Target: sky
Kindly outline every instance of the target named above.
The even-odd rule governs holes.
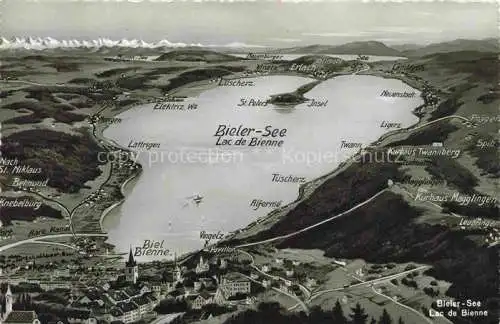
[[[327,0],[318,2],[295,2],[284,0],[257,0],[250,2],[187,1],[119,0],[2,0],[0,4],[2,19],[0,31],[2,37],[52,37],[58,39],[92,39],[104,37],[116,40],[123,39],[142,39],[149,42],[165,39],[171,42],[180,42],[188,44],[221,45],[237,42],[253,45],[272,46],[300,46],[314,44],[340,44],[354,41],[377,40],[389,44],[399,44],[410,43],[425,44],[462,38],[479,39],[498,36],[498,11],[496,3],[418,2],[372,2],[364,3],[357,1],[332,2]]]

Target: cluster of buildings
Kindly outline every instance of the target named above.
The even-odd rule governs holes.
[[[131,249],[123,269],[107,268],[105,273],[100,272],[99,276],[93,275],[83,275],[76,280],[70,264],[66,269],[53,271],[47,278],[30,279],[22,278],[10,278],[9,283],[18,286],[28,285],[42,290],[32,290],[31,295],[41,291],[46,295],[55,294],[54,297],[65,301],[61,312],[56,314],[61,320],[71,324],[92,324],[101,321],[110,322],[132,323],[141,320],[149,321],[157,317],[157,311],[170,313],[170,306],[173,313],[184,312],[195,314],[205,314],[206,306],[213,305],[231,308],[238,305],[249,305],[256,302],[256,298],[251,295],[256,292],[253,288],[262,287],[281,291],[291,294],[300,295],[303,291],[317,286],[317,282],[309,277],[302,278],[302,273],[298,268],[302,262],[278,258],[271,264],[264,264],[254,268],[249,274],[244,267],[239,271],[241,264],[229,265],[227,259],[218,257],[207,260],[201,256],[193,263],[178,264],[175,259],[174,264],[165,269],[154,267],[152,271],[146,267],[141,272]],[[12,295],[9,289],[8,298],[0,298],[0,324],[9,323],[8,319],[12,312],[12,307],[4,303],[8,299],[12,305]],[[27,323],[37,324],[36,313],[29,312],[22,316],[31,319]],[[306,288],[298,283],[303,280]],[[36,303],[44,301],[39,299]]]
[[[140,282],[139,267],[133,256],[130,250],[128,259],[125,265],[123,280],[119,288],[108,283],[100,286],[83,289],[79,297],[70,296],[68,306],[81,312],[74,315],[74,321],[78,316],[82,321],[86,321],[93,316],[98,319],[102,319],[109,322],[118,321],[125,323],[131,323],[149,317],[156,317],[155,307],[164,299],[174,302],[184,302],[187,306],[185,311],[201,309],[205,306],[210,304],[227,305],[242,301],[246,303],[250,302],[251,284],[250,280],[236,273],[231,273],[218,277],[204,277],[214,265],[200,257],[194,269],[181,268],[176,262],[167,279],[155,282]],[[195,272],[196,280],[191,283],[184,275],[188,272]],[[225,269],[228,261],[222,260],[217,265],[219,269]]]
[[[134,162],[130,157],[130,153],[125,150],[121,149],[113,152],[112,151],[114,159],[112,159],[111,164],[112,168],[124,169],[124,171],[134,171],[140,168],[140,165]]]
[[[67,316],[75,321],[79,320],[86,321],[94,315],[96,318],[103,319],[108,322],[119,321],[126,323],[134,322],[149,315],[155,316],[153,310],[159,302],[158,296],[149,285],[139,285],[135,286],[130,286],[120,289],[112,289],[108,286],[100,287],[93,287],[86,290],[83,295],[76,299],[70,297],[70,307],[74,314]]]
[[[19,311],[13,310],[13,305],[14,301],[12,291],[11,293],[10,285],[2,285],[0,288],[0,324],[41,324],[37,317],[37,314],[33,311]]]
[[[302,262],[294,260],[294,261],[281,258],[277,258],[273,261],[277,267],[270,264],[264,264],[260,265],[259,272],[265,275],[261,283],[264,288],[276,287],[280,290],[287,293],[297,295],[301,294],[300,281],[303,281],[305,286],[309,289],[316,287],[318,283],[314,278],[305,276],[304,278],[300,275],[300,271],[296,271]],[[255,280],[259,280],[259,275],[255,272],[251,274],[251,278]]]
[[[485,240],[486,243],[489,244],[497,244],[500,240],[500,230],[496,228],[491,228]]]
[[[437,94],[436,95],[436,90],[432,87],[426,84],[425,84],[422,90],[421,95],[421,96],[424,101],[424,105],[433,107],[437,105],[439,102],[439,98]]]
[[[295,284],[297,278],[296,269],[300,262],[281,259],[275,259],[278,269],[266,263],[248,275],[231,270],[226,259],[220,258],[213,258],[208,261],[201,256],[191,266],[181,265],[176,262],[167,269],[159,269],[139,275],[139,266],[130,250],[124,269],[96,278],[88,277],[89,280],[60,280],[72,277],[69,269],[57,271],[57,275],[35,281],[26,279],[8,280],[12,284],[18,285],[26,283],[41,287],[47,295],[53,292],[67,302],[62,313],[56,315],[71,324],[91,324],[98,321],[130,323],[141,320],[149,320],[157,317],[157,310],[174,305],[179,310],[174,312],[196,312],[208,305],[229,306],[252,304],[257,300],[252,296],[254,281],[265,288],[279,287],[279,289],[291,293],[300,293],[299,285]],[[12,312],[12,307],[2,305],[2,324]],[[274,275],[266,275],[276,271],[285,273],[283,277],[273,279]],[[308,278],[306,286],[312,287],[318,285],[314,280]],[[161,275],[155,273],[158,270],[162,271]],[[10,292],[8,299],[12,300]],[[32,320],[36,319],[35,313]]]
[[[184,311],[199,310],[210,304],[224,305],[247,304],[254,301],[251,297],[251,281],[243,275],[236,273],[219,274],[226,273],[228,264],[226,260],[222,259],[207,261],[201,256],[193,267],[180,266],[175,262],[174,267],[164,271],[163,276],[155,276],[153,280],[149,276],[139,277],[139,268],[131,249],[123,272],[98,278],[88,277],[89,280],[79,280],[75,281],[69,268],[62,270],[56,270],[46,278],[31,278],[21,277],[8,279],[10,284],[21,286],[38,287],[30,293],[36,294],[40,291],[44,291],[49,294],[53,292],[67,301],[63,312],[56,315],[71,324],[89,324],[93,321],[103,320],[107,322],[119,321],[125,323],[131,323],[143,319],[153,318],[157,316],[155,309],[159,304],[161,300],[166,300],[186,306]],[[5,323],[12,312],[12,294],[9,290],[5,298],[0,297],[0,309],[2,313],[0,324]]]
[[[55,314],[60,318],[70,324],[91,324],[101,320],[108,322],[118,321],[125,323],[134,322],[149,315],[154,318],[156,314],[153,310],[159,302],[159,287],[145,283],[137,283],[138,267],[131,254],[125,268],[125,275],[115,282],[107,282],[90,286],[84,282],[76,282],[69,280],[61,280],[61,278],[71,278],[70,269],[57,270],[45,279],[29,279],[25,278],[9,279],[9,283],[15,285],[37,287],[49,293],[56,291],[59,296],[63,295],[66,302],[62,311]],[[18,311],[11,311],[14,300],[9,287],[5,292],[0,293],[0,324],[9,323],[28,323],[28,322],[9,321],[9,318],[18,317]],[[28,312],[23,310],[23,314],[34,314],[33,320],[36,320],[36,313],[32,311]],[[30,321],[30,323],[36,324],[40,322]]]
[[[97,189],[96,192],[91,193],[85,200],[85,204],[84,202],[85,207],[89,207],[103,198],[104,198],[108,195],[107,194],[103,189]]]
[[[187,279],[183,276],[189,271],[186,267],[180,268],[176,263],[170,279],[162,283],[162,289],[166,288],[166,298],[187,302],[188,308],[193,309],[201,309],[204,305],[215,304],[222,306],[236,303],[243,300],[248,304],[251,300],[250,296],[251,290],[251,281],[247,278],[237,273],[230,273],[220,276],[205,277],[211,269],[211,267],[216,267],[220,270],[226,270],[227,266],[227,262],[224,258],[212,265],[200,255],[199,261],[194,269],[197,279],[194,281],[192,286],[187,285]]]
[[[425,81],[419,76],[414,73],[425,70],[423,65],[415,65],[395,64],[389,72],[389,74],[396,75],[405,76],[411,79],[419,81],[423,81],[423,86],[422,91],[420,95],[424,101],[424,107],[435,107],[439,102],[439,98],[437,90],[426,81]]]
[[[10,239],[14,236],[13,234],[13,230],[11,229],[7,229],[9,230],[4,230],[0,231],[0,241]],[[1,228],[3,224],[1,220],[0,221],[0,228]]]

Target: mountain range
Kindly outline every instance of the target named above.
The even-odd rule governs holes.
[[[50,37],[13,37],[9,39],[2,37],[0,39],[0,50],[55,50],[59,49],[64,50],[79,50],[79,49],[103,52],[115,50],[119,50],[135,52],[156,52],[161,53],[170,49],[183,48],[183,49],[194,48],[199,49],[206,48],[219,50],[222,49],[228,50],[235,49],[257,48],[262,47],[257,45],[250,45],[236,42],[222,45],[214,45],[194,43],[191,44],[178,42],[171,42],[165,39],[154,42],[147,42],[143,40],[133,39],[128,39],[114,40],[107,38],[99,38],[92,40],[80,40],[74,39],[64,40],[60,40]]]
[[[276,53],[297,54],[358,54],[384,56],[393,56],[418,57],[438,53],[442,53],[462,51],[493,52],[499,52],[498,40],[494,38],[486,38],[488,39],[477,40],[459,39],[449,42],[435,43],[428,45],[406,44],[389,46],[381,42],[375,41],[352,42],[340,45],[314,45],[281,49],[275,50]]]
[[[8,39],[1,37],[0,42],[0,50],[81,50],[97,52],[105,54],[113,54],[118,53],[135,55],[160,54],[173,49],[209,49],[224,52],[261,52],[285,54],[358,54],[384,56],[393,56],[416,57],[437,53],[442,53],[460,51],[499,52],[498,39],[492,38],[477,40],[459,39],[448,42],[436,43],[428,45],[406,44],[390,46],[378,41],[368,41],[352,42],[340,45],[312,45],[278,49],[274,48],[235,42],[223,45],[192,44],[169,41],[165,39],[155,42],[147,42],[143,40],[131,39],[114,40],[106,38],[100,38],[93,40],[59,40],[49,37],[15,37]]]
[[[413,48],[408,48],[404,49],[401,47],[393,46],[394,49],[400,50],[403,56],[419,57],[437,53],[443,53],[463,51],[489,52],[498,53],[499,51],[499,46],[498,39],[494,38],[486,38],[488,39],[476,40],[462,39],[458,39],[453,41],[440,43],[431,44],[426,46]]]
[[[313,45],[302,47],[279,49],[275,51],[276,53],[297,54],[351,54],[378,55],[381,56],[401,56],[401,52],[390,47],[381,42],[375,41],[364,41],[362,42],[353,42],[340,45]]]

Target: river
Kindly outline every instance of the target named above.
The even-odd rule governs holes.
[[[335,169],[338,164],[359,150],[353,143],[369,144],[391,129],[381,127],[382,122],[399,124],[403,129],[419,121],[411,111],[422,103],[418,91],[398,80],[364,75],[348,75],[326,80],[307,93],[305,97],[328,103],[319,107],[308,107],[308,102],[292,108],[279,108],[269,104],[264,107],[237,106],[242,98],[266,100],[273,94],[291,91],[313,80],[307,78],[291,76],[269,76],[247,79],[254,82],[254,86],[242,87],[215,87],[187,101],[198,105],[196,110],[153,110],[152,104],[135,107],[117,116],[122,119],[122,123],[110,125],[103,135],[125,146],[138,141],[160,143],[160,148],[138,150],[138,161],[143,167],[143,173],[127,190],[127,200],[105,217],[103,224],[109,235],[109,242],[117,246],[117,251],[127,251],[130,246],[142,246],[145,240],[164,240],[164,247],[178,254],[194,250],[203,246],[204,241],[200,239],[200,232],[227,234],[269,213],[273,206],[255,208],[255,201],[260,200],[282,206],[296,198],[300,181],[309,181]],[[284,140],[281,147],[249,147],[250,135],[245,145],[217,146],[215,134],[220,125],[242,126],[248,128],[277,130],[275,140]],[[417,93],[411,98],[392,98],[379,96],[384,90]],[[273,174],[295,177],[296,182],[273,182]],[[198,194],[204,199],[198,205],[192,198]],[[151,257],[143,257],[138,260],[151,260]]]

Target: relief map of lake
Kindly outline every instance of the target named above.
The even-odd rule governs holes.
[[[135,107],[117,116],[122,119],[122,123],[110,125],[104,132],[104,136],[133,151],[143,169],[142,174],[128,187],[125,201],[104,217],[103,225],[109,236],[108,242],[115,245],[119,251],[126,251],[130,247],[142,246],[145,240],[165,241],[164,247],[177,255],[201,248],[205,242],[199,232],[228,234],[266,215],[274,209],[284,206],[297,198],[300,185],[332,171],[342,162],[389,131],[397,130],[383,125],[394,125],[398,128],[407,128],[419,120],[411,111],[423,103],[419,92],[399,80],[363,75],[345,75],[323,81],[304,95],[310,100],[292,107],[276,106],[266,102],[272,95],[290,92],[314,80],[296,76],[271,76],[243,79],[252,82],[253,86],[217,86],[183,102],[184,106],[196,104],[196,109],[155,109],[155,103]],[[383,96],[387,93],[415,93],[411,96]],[[260,140],[267,141],[272,144],[261,146]],[[311,99],[320,104],[312,107]],[[139,257],[141,261],[150,257]]]

